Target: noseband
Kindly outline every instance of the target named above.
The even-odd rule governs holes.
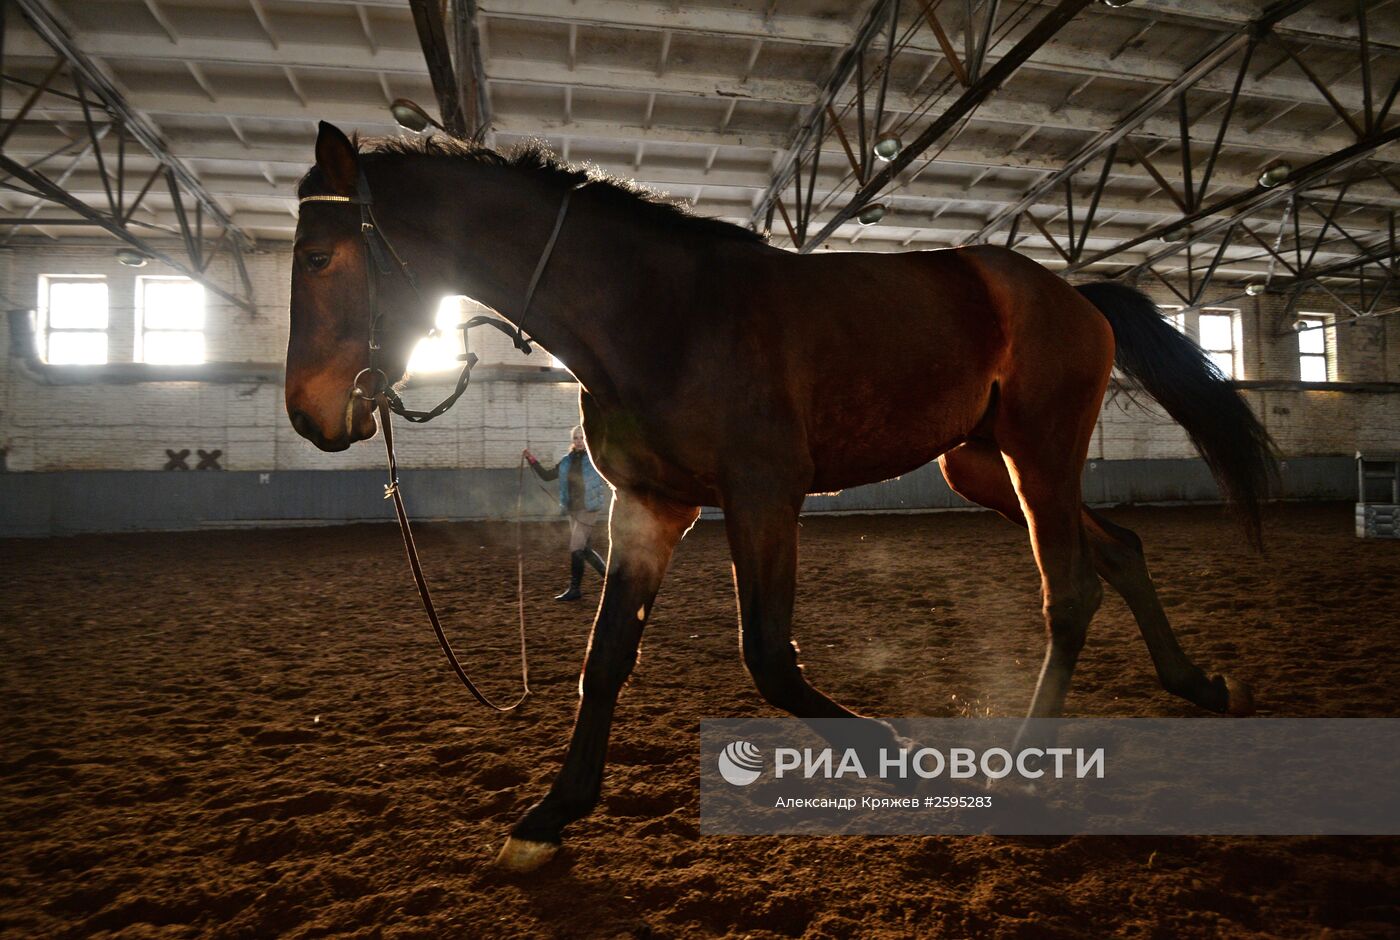
[[[452,407],[465,392],[478,357],[470,352],[457,355],[463,366],[453,391],[437,405],[426,411],[409,410],[392,386],[379,363],[384,316],[379,307],[379,278],[397,272],[408,284],[420,303],[423,298],[415,273],[384,235],[373,213],[373,198],[364,173],[361,169],[356,179],[356,196],[332,195],[312,195],[301,197],[298,204],[322,202],[356,205],[360,211],[360,230],[366,253],[367,295],[370,317],[370,328],[368,340],[369,366],[358,373],[354,379],[353,392],[359,399],[377,403],[383,398],[390,410],[413,423],[423,423],[439,416]],[[476,326],[489,326],[506,334],[517,349],[528,356],[532,351],[532,341],[525,336],[523,326],[533,298],[561,231],[573,193],[586,184],[586,180],[572,186],[564,193],[553,228],[527,286],[517,323],[513,324],[496,316],[478,315],[457,326],[465,334]]]

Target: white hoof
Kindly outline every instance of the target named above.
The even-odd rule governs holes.
[[[559,845],[548,842],[539,842],[509,837],[496,859],[496,864],[503,869],[518,873],[527,873],[537,870],[551,860],[559,849]]]

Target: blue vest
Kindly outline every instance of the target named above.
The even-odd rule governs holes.
[[[558,466],[559,501],[562,509],[568,511],[568,476],[574,459],[579,458],[583,460],[582,471],[584,486],[584,510],[593,511],[604,509],[609,501],[610,494],[606,483],[596,469],[585,451],[578,454],[571,452],[562,459]]]

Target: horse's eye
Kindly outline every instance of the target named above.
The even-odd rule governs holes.
[[[330,261],[331,256],[328,252],[316,251],[306,253],[305,262],[308,268],[313,271],[320,271],[327,267]]]

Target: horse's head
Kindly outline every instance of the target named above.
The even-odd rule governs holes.
[[[374,404],[355,391],[356,376],[370,367],[370,342],[374,309],[369,294],[368,265],[372,264],[361,229],[361,207],[357,202],[318,199],[302,202],[295,239],[285,393],[287,413],[295,430],[322,450],[339,451],[375,434]],[[392,272],[377,275],[377,309],[381,316],[377,365],[390,383],[402,379],[413,344],[432,324],[433,305],[416,291],[395,262]],[[316,145],[316,164],[300,184],[298,197],[357,197],[362,168],[356,146],[339,129],[322,121]],[[420,258],[414,233],[400,225],[385,233],[401,256]],[[388,193],[374,193],[376,222],[397,217],[386,204]]]

